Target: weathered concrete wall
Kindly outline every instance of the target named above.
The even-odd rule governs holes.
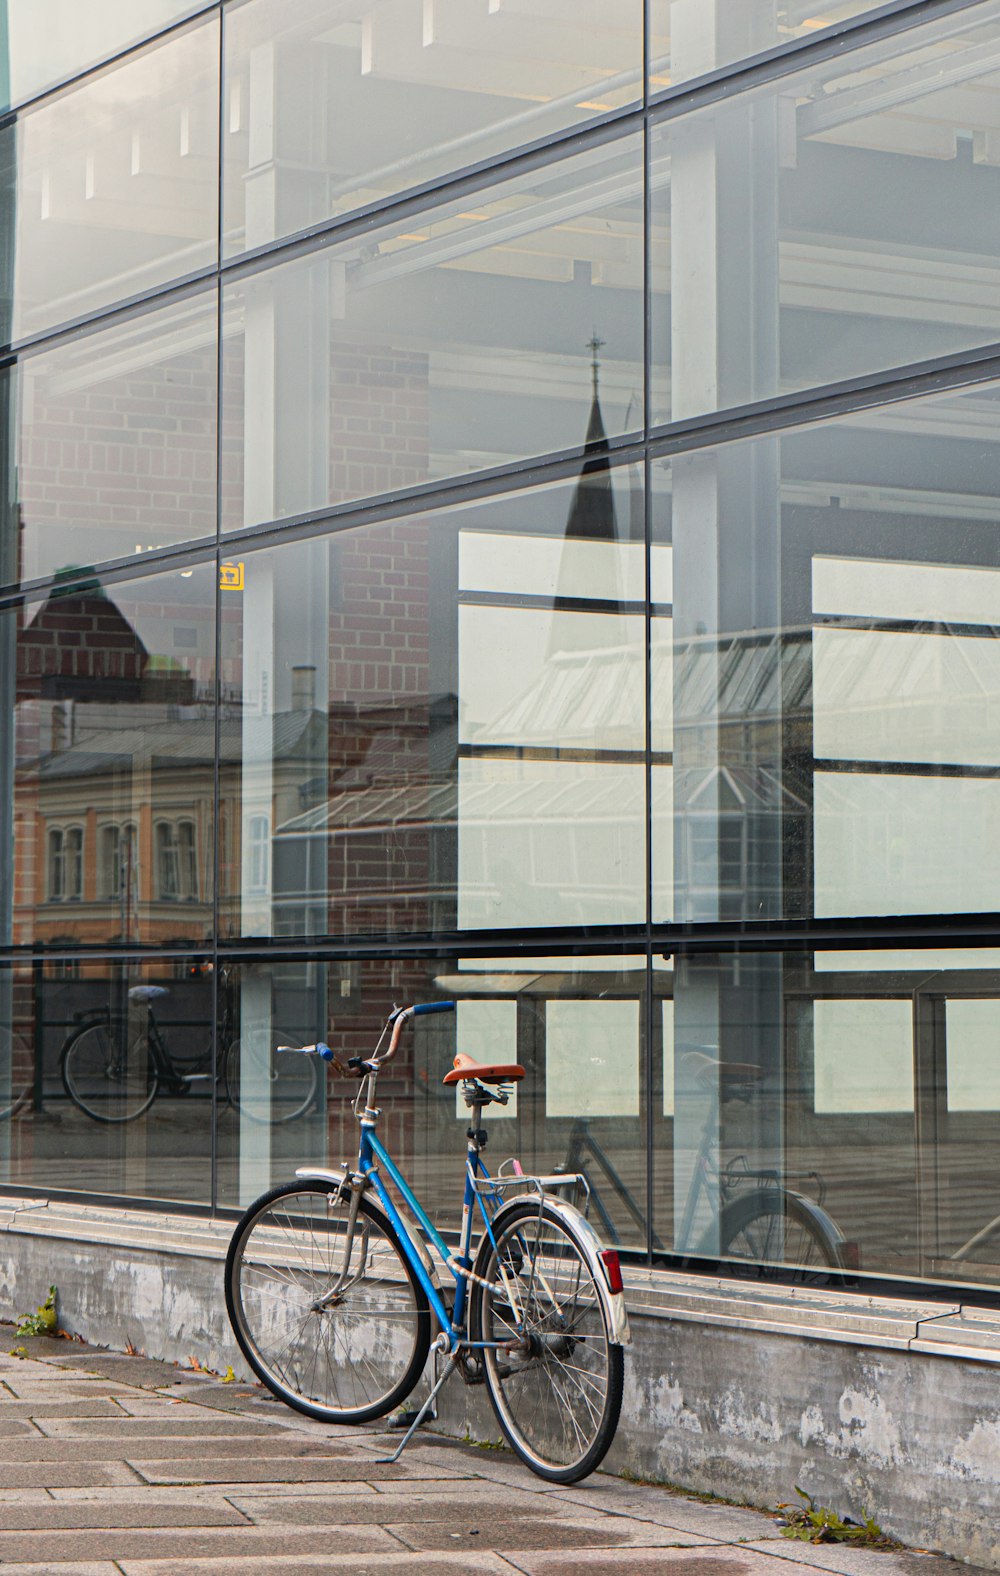
[[[41,1235],[0,1234],[0,1319],[11,1320],[33,1311],[53,1283],[58,1288],[58,1318],[62,1328],[93,1343],[124,1351],[129,1343],[147,1355],[186,1364],[193,1355],[201,1365],[223,1373],[230,1364],[241,1377],[249,1375],[229,1326],[225,1308],[222,1257],[166,1253],[130,1246],[126,1249]]]
[[[956,1322],[970,1325],[970,1310],[934,1308],[928,1317],[903,1304],[844,1297],[842,1331],[836,1332],[837,1298],[811,1303],[785,1297],[783,1334],[762,1327],[748,1310],[763,1306],[764,1293],[754,1292],[741,1310],[734,1290],[716,1282],[717,1316],[712,1315],[713,1285],[663,1277],[659,1296],[664,1307],[697,1299],[682,1318],[648,1307],[649,1286],[636,1293],[621,1426],[607,1466],[768,1508],[793,1497],[796,1483],[843,1515],[869,1514],[900,1540],[1000,1570],[1000,1350],[981,1350],[982,1361],[956,1355]],[[247,1374],[226,1319],[222,1263],[229,1227],[174,1220],[174,1233],[147,1230],[137,1216],[125,1215],[119,1234],[130,1243],[90,1242],[37,1229],[21,1230],[0,1213],[0,1318],[11,1319],[34,1308],[52,1282],[58,1286],[61,1324],[91,1341],[123,1349],[127,1342],[153,1356]],[[454,1381],[443,1393],[439,1429],[491,1440],[499,1435],[483,1389],[467,1390]],[[991,1342],[1000,1322],[981,1315],[977,1339]],[[869,1341],[843,1330],[853,1323],[881,1331]],[[942,1327],[949,1343],[934,1349],[927,1325]]]

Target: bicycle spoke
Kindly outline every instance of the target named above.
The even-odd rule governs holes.
[[[390,1409],[415,1383],[429,1345],[429,1313],[423,1293],[387,1223],[362,1200],[353,1236],[348,1234],[350,1200],[308,1185],[278,1189],[250,1214],[250,1224],[235,1236],[227,1266],[227,1298],[242,1348],[260,1377],[282,1398],[315,1416],[348,1420],[378,1416]]]
[[[480,1297],[483,1338],[510,1344],[510,1352],[488,1348],[483,1367],[494,1406],[509,1440],[535,1470],[559,1481],[572,1481],[590,1471],[607,1449],[616,1422],[621,1398],[621,1355],[609,1342],[602,1305],[589,1265],[572,1232],[552,1211],[526,1204],[519,1219],[516,1213],[500,1232],[486,1268],[490,1286]],[[521,1308],[520,1317],[514,1312],[501,1267],[513,1283]]]

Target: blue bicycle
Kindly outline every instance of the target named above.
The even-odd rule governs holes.
[[[361,1126],[356,1169],[304,1169],[251,1204],[236,1227],[225,1265],[227,1308],[237,1340],[252,1370],[279,1399],[318,1421],[363,1424],[391,1412],[412,1392],[432,1350],[444,1365],[393,1458],[397,1459],[448,1377],[457,1371],[468,1384],[485,1384],[501,1429],[513,1449],[538,1476],[559,1483],[575,1482],[595,1469],[609,1448],[619,1419],[623,1384],[623,1345],[630,1339],[617,1252],[605,1248],[584,1215],[560,1191],[588,1188],[583,1176],[528,1176],[511,1160],[491,1175],[484,1162],[483,1108],[508,1101],[511,1085],[525,1076],[519,1064],[481,1064],[459,1052],[444,1084],[459,1084],[470,1112],[462,1219],[457,1242],[449,1244],[430,1219],[377,1134],[376,1084],[379,1072],[395,1056],[403,1027],[416,1015],[455,1010],[451,1001],[393,1009],[372,1056],[343,1063],[324,1043],[308,1048],[341,1073],[361,1079],[354,1109]],[[416,1229],[400,1212],[385,1183],[391,1181]]]

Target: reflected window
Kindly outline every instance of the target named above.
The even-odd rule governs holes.
[[[158,821],[154,829],[155,837],[158,898],[167,901],[191,901],[197,897],[196,833],[194,823],[187,819],[178,821]]]
[[[101,827],[99,837],[98,878],[98,895],[105,899],[117,899],[123,893],[138,886],[138,845],[137,828],[133,822],[122,825],[111,824]]]
[[[84,833],[81,827],[51,828],[48,834],[48,864],[47,897],[51,902],[78,901],[83,897],[84,864],[83,859]]]
[[[50,901],[61,901],[65,898],[66,877],[65,832],[60,828],[52,828],[48,834],[48,897]]]
[[[251,890],[257,893],[267,892],[270,880],[270,842],[271,832],[269,818],[265,815],[254,815],[249,818],[248,829],[249,849],[248,879]]]
[[[65,860],[66,896],[68,900],[80,900],[83,895],[83,852],[84,834],[81,828],[75,827],[67,830],[65,837]]]

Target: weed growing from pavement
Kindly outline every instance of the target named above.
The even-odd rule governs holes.
[[[812,1496],[797,1485],[794,1490],[801,1500],[801,1505],[780,1504],[777,1508],[783,1514],[782,1536],[818,1545],[836,1543],[886,1552],[898,1550],[903,1546],[884,1532],[872,1518],[867,1516],[861,1524],[840,1516],[827,1507],[817,1506]]]

